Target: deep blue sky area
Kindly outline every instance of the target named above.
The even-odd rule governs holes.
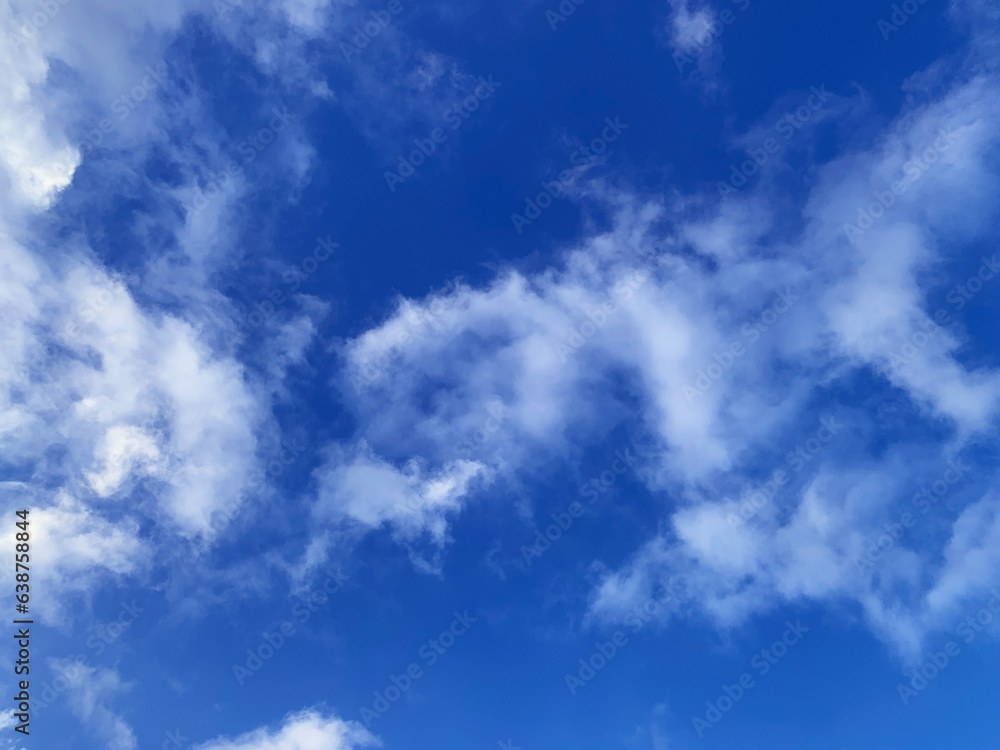
[[[481,263],[550,253],[579,234],[579,213],[560,202],[518,236],[508,216],[524,210],[524,200],[570,165],[570,153],[604,129],[604,118],[618,116],[629,128],[597,170],[613,169],[615,177],[643,189],[692,188],[726,175],[733,159],[726,140],[764,115],[778,97],[822,85],[835,95],[851,97],[855,82],[868,92],[875,112],[887,117],[903,106],[900,83],[916,69],[954,50],[957,40],[940,27],[941,8],[930,6],[886,42],[875,24],[879,17],[867,3],[787,7],[750,5],[724,31],[719,66],[724,84],[709,94],[682,78],[649,26],[660,10],[643,5],[620,9],[587,4],[553,32],[540,11],[520,22],[485,23],[475,46],[454,29],[435,27],[427,38],[447,54],[466,55],[470,75],[492,75],[504,86],[454,134],[461,151],[430,159],[414,179],[390,192],[381,173],[412,145],[410,136],[425,137],[432,127],[415,127],[388,143],[364,144],[340,110],[328,108],[309,114],[306,125],[331,171],[315,175],[300,201],[313,208],[309,227],[335,235],[344,246],[366,249],[347,258],[352,283],[335,297],[351,310],[340,318],[345,322],[371,314],[371,303],[394,293],[419,296],[453,275],[477,279]],[[315,239],[304,228],[302,207],[296,204],[275,220],[272,242],[307,253]],[[206,50],[206,85],[230,87],[230,76],[219,72],[213,52]],[[252,108],[233,122],[242,126]],[[232,139],[240,137],[240,127],[232,127]],[[414,26],[432,25],[421,17]]]

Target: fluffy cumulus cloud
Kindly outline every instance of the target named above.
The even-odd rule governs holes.
[[[237,363],[212,352],[191,325],[174,317],[149,314],[139,307],[125,285],[91,263],[70,260],[57,266],[8,241],[4,258],[7,300],[5,311],[8,360],[3,386],[5,459],[26,471],[70,481],[73,494],[112,498],[141,480],[151,480],[161,499],[161,519],[188,536],[209,534],[211,513],[237,499],[252,472],[255,456],[254,428],[262,421],[261,408]],[[60,459],[45,456],[52,446],[61,446],[65,451]]]
[[[0,31],[5,40],[2,53],[6,75],[0,86],[0,161],[6,168],[0,188],[10,203],[8,209],[49,207],[57,194],[68,186],[89,145],[81,148],[81,140],[76,137],[85,121],[95,113],[94,103],[128,95],[138,86],[145,100],[149,90],[142,91],[144,78],[151,83],[145,66],[163,60],[159,55],[189,7],[180,2],[167,2],[144,8],[113,2],[76,3],[70,2],[37,3],[26,0],[11,0],[0,15]],[[82,76],[82,86],[65,86],[56,82],[63,77],[54,75],[53,66],[67,66]],[[147,119],[136,116],[122,126],[130,130]],[[138,35],[147,33],[146,45],[134,44]],[[129,110],[138,103],[138,97],[129,100]],[[110,113],[101,112],[96,120]]]
[[[422,468],[411,478],[386,481],[384,486],[413,488],[423,476],[450,476],[459,457],[487,467],[501,481],[530,475],[606,438],[616,424],[627,423],[658,445],[657,458],[642,471],[649,489],[660,496],[668,523],[620,570],[607,575],[592,596],[591,616],[615,619],[646,598],[668,576],[680,573],[696,583],[686,609],[730,625],[785,601],[852,601],[879,635],[910,655],[968,599],[995,583],[989,550],[996,531],[996,500],[988,477],[962,463],[969,449],[993,434],[1000,394],[1000,371],[962,357],[963,329],[954,305],[939,305],[949,269],[972,258],[996,222],[998,86],[974,60],[953,87],[910,107],[878,137],[819,167],[804,197],[781,196],[770,183],[716,200],[693,196],[641,199],[624,187],[595,182],[587,198],[610,219],[547,271],[526,273],[512,268],[478,289],[462,284],[422,300],[403,300],[389,320],[345,344],[345,387],[352,387],[366,456],[354,479],[412,460]],[[877,438],[881,400],[905,398],[912,419],[941,431],[935,445],[900,434],[893,448],[874,460],[856,448]],[[350,492],[332,504],[325,490],[317,507],[377,524],[384,518],[385,500]],[[959,498],[946,525],[923,519],[920,487],[945,486]],[[870,565],[870,546],[907,507],[923,522]],[[452,481],[449,507],[468,502],[482,486]],[[836,397],[861,379],[871,384],[868,403]],[[780,468],[782,480],[746,513],[748,498]],[[1000,272],[999,257],[974,257],[988,279]],[[441,514],[415,516],[432,534],[442,535]],[[482,430],[494,402],[502,406],[491,431]],[[335,460],[325,475],[345,477],[351,472]],[[799,211],[795,231],[787,231],[789,210]],[[919,460],[919,471],[900,471]]]
[[[260,728],[232,739],[216,739],[197,746],[198,750],[316,750],[320,748],[327,750],[346,750],[381,745],[378,741],[356,722],[344,721],[334,716],[324,714],[315,710],[307,710],[286,717],[277,729]]]

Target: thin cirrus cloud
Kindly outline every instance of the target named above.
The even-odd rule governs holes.
[[[94,732],[103,739],[107,750],[134,750],[138,745],[134,731],[121,714],[108,705],[118,694],[127,692],[133,686],[122,680],[117,670],[78,664],[66,659],[53,661],[52,666],[54,673],[65,681],[64,696],[72,711],[81,722],[93,728]]]

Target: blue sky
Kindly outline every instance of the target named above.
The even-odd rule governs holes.
[[[751,0],[669,0],[618,7],[600,0],[508,3],[171,0],[160,3],[7,0],[2,9],[0,102],[0,482],[4,512],[3,582],[14,596],[15,510],[31,509],[31,735],[18,734],[14,700],[0,708],[0,750],[266,750],[622,748],[628,750],[979,748],[996,745],[1000,598],[998,230],[1000,85],[996,5],[980,0],[808,4]],[[12,668],[0,678],[6,696],[18,693]]]

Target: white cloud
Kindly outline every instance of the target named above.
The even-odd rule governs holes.
[[[13,0],[0,5],[0,33],[6,41],[0,59],[7,73],[0,83],[0,310],[5,323],[0,332],[0,444],[5,472],[18,479],[3,484],[5,509],[31,504],[38,519],[60,525],[40,539],[52,558],[38,573],[47,586],[37,605],[51,624],[66,624],[76,597],[87,599],[106,581],[141,575],[183,546],[190,552],[203,551],[219,532],[209,521],[233,515],[254,492],[265,493],[263,465],[282,437],[270,411],[273,400],[287,396],[283,383],[289,367],[302,363],[325,307],[313,300],[298,300],[302,313],[278,316],[278,333],[258,354],[267,359],[255,370],[235,357],[241,338],[233,304],[216,287],[219,275],[243,261],[246,206],[240,203],[258,184],[249,168],[197,213],[179,217],[177,209],[224,169],[241,140],[269,121],[282,99],[335,98],[303,51],[305,44],[337,33],[350,4],[305,0],[238,8],[220,18],[213,0],[175,0],[141,5],[117,0],[78,0],[40,5],[31,0]],[[276,84],[267,88],[276,101],[261,102],[262,122],[233,141],[214,118],[211,99],[199,86],[199,71],[173,52],[178,32],[195,19],[253,57]],[[78,235],[50,235],[63,207],[80,200],[71,182],[83,162],[89,187],[85,207],[94,227],[120,208],[121,194],[143,193],[145,205],[128,220],[133,240],[125,269],[114,268]],[[290,124],[253,166],[266,172],[268,189],[284,179],[293,193],[307,183],[315,155],[292,111]],[[169,182],[150,178],[144,168],[152,152],[176,169]],[[21,27],[44,14],[44,23],[20,36]]]
[[[130,689],[131,685],[122,681],[117,671],[113,669],[82,666],[69,660],[50,660],[50,666],[67,682],[66,695],[71,710],[76,717],[102,739],[107,750],[134,750],[137,746],[137,740],[131,727],[124,718],[109,707],[110,701],[117,695]]]
[[[352,750],[363,747],[380,746],[380,742],[370,734],[357,722],[344,721],[333,716],[326,716],[314,709],[286,716],[279,729],[261,728],[232,739],[219,738],[197,746],[197,750],[320,750]]]
[[[410,462],[401,470],[378,458],[362,443],[351,457],[328,466],[320,478],[320,498],[315,511],[321,520],[331,520],[343,515],[371,528],[376,528],[389,521],[402,536],[413,537],[426,532],[437,542],[443,541],[446,531],[445,515],[462,507],[460,501],[475,478],[488,478],[489,472],[481,463],[465,460],[450,461],[436,474],[427,477],[417,461]]]
[[[10,183],[6,189],[0,183],[0,194],[7,195],[18,203],[44,208],[50,205],[56,193],[68,185],[79,159],[79,153],[68,144],[63,134],[48,127],[44,101],[39,90],[48,75],[48,64],[34,42],[25,38],[24,32],[30,33],[30,12],[16,19],[8,7],[7,12],[0,13],[0,34],[6,41],[0,48],[0,66],[6,72],[0,84],[0,161],[5,167]]]
[[[5,0],[0,17],[0,34],[6,41],[0,53],[0,62],[6,73],[0,84],[0,162],[9,181],[6,187],[0,179],[0,193],[11,201],[6,212],[48,209],[59,192],[67,187],[81,161],[81,152],[71,135],[80,131],[82,125],[96,127],[99,120],[112,115],[105,103],[132,91],[147,73],[145,66],[161,62],[163,49],[187,11],[210,3],[169,1],[152,4],[131,4],[113,0],[77,0],[42,6],[30,0]],[[82,82],[61,88],[51,81],[51,65],[56,62],[80,73]],[[145,115],[131,117],[121,127],[126,130],[153,117],[156,106],[144,102]]]
[[[664,28],[657,33],[672,52],[672,58],[679,74],[686,78],[692,77],[709,93],[720,87],[722,83],[718,76],[721,61],[722,35],[727,26],[735,20],[738,6],[726,4],[722,14],[710,3],[703,0],[668,0],[670,11]],[[749,6],[740,1],[739,7],[745,8]]]
[[[371,530],[387,526],[397,538],[409,547],[414,564],[427,572],[438,571],[437,556],[428,561],[416,547],[426,537],[438,550],[448,539],[448,519],[462,509],[464,501],[476,487],[490,483],[494,473],[480,462],[461,459],[450,461],[435,470],[428,470],[419,459],[411,459],[401,469],[375,455],[363,440],[349,449],[336,449],[317,472],[318,498],[313,510],[315,536],[300,574],[316,567],[325,559],[330,537],[326,529],[339,527],[347,520],[356,528]]]
[[[325,26],[326,14],[330,6],[330,0],[284,0],[282,6],[292,26],[314,36]]]
[[[757,195],[717,208],[696,196],[646,199],[596,183],[588,198],[615,215],[545,273],[507,272],[489,284],[402,302],[388,321],[345,345],[346,378],[360,385],[355,403],[359,428],[317,473],[316,517],[326,527],[348,521],[363,529],[387,528],[407,546],[426,534],[437,547],[447,542],[450,522],[486,480],[547,471],[605,439],[618,423],[651,435],[662,455],[641,474],[652,491],[671,490],[670,524],[597,591],[593,612],[614,613],[675,567],[699,580],[703,609],[722,621],[736,622],[780,599],[847,597],[860,603],[875,628],[912,648],[926,628],[989,578],[996,524],[992,500],[978,498],[955,520],[939,566],[915,563],[901,545],[885,573],[909,584],[920,604],[911,606],[851,572],[850,557],[883,517],[844,503],[848,463],[832,453],[780,518],[763,514],[723,546],[725,512],[711,488],[727,472],[744,485],[745,457],[801,425],[800,409],[822,387],[848,372],[881,376],[954,432],[949,452],[992,425],[1000,392],[997,372],[964,365],[955,338],[942,330],[900,369],[888,355],[914,339],[931,317],[924,283],[962,247],[993,228],[998,190],[992,162],[1000,97],[993,82],[975,77],[932,103],[903,114],[876,147],[859,149],[819,170],[799,235],[774,240],[778,203]],[[149,97],[121,128],[121,148],[166,142],[164,123],[210,134],[169,152],[181,168],[181,187],[157,188],[160,207],[144,220],[172,231],[178,247],[128,280],[105,268],[88,248],[37,234],[31,219],[65,191],[80,161],[75,139],[105,115],[103,104],[133,89],[164,54],[190,12],[216,18],[208,2],[123,3],[73,0],[34,37],[0,54],[8,74],[0,85],[0,310],[6,323],[0,333],[0,445],[9,468],[32,481],[39,515],[75,536],[41,538],[52,550],[51,591],[85,594],[106,576],[131,576],[149,561],[137,531],[140,518],[151,517],[184,539],[209,539],[211,513],[238,505],[256,475],[261,427],[271,424],[269,400],[316,330],[306,318],[282,326],[283,353],[263,386],[232,356],[231,322],[216,326],[204,313],[231,310],[212,285],[214,273],[239,259],[239,197],[252,187],[236,179],[203,212],[178,220],[167,207],[224,164],[226,150],[189,74],[171,72],[195,91],[188,99]],[[420,49],[395,24],[353,60],[357,83],[344,105],[366,136],[389,150],[414,123],[430,124],[474,83],[453,60]],[[341,33],[356,11],[318,0],[292,0],[216,21],[217,30],[290,89],[332,98],[303,53],[308,41]],[[853,245],[841,229],[931,144],[946,127],[958,138]],[[704,60],[713,56],[710,6],[672,0],[671,44]],[[293,186],[307,180],[313,152],[299,132],[281,141]],[[751,343],[742,330],[792,288],[795,308]],[[905,479],[880,464],[870,467],[885,494],[901,493]],[[34,4],[6,3],[2,31],[14,33]],[[178,304],[170,314],[142,304],[139,289]],[[142,478],[156,500],[118,504]],[[723,373],[696,397],[685,391],[713,366]],[[50,72],[57,61],[81,79],[60,89]],[[129,742],[113,716],[100,715],[117,743]],[[505,412],[496,429],[483,430],[498,399]],[[27,484],[5,484],[16,503]],[[608,384],[625,384],[629,398],[618,398]],[[733,342],[745,344],[745,353],[726,359]],[[114,178],[133,166],[126,155]]]
[[[734,626],[781,603],[796,603],[812,600],[830,603],[855,602],[870,627],[905,658],[918,657],[928,632],[947,627],[966,604],[996,584],[997,500],[987,497],[963,509],[944,536],[931,532],[944,520],[922,515],[909,504],[893,506],[893,495],[908,488],[898,472],[908,462],[900,460],[889,467],[872,465],[851,474],[845,467],[829,466],[800,492],[780,499],[771,518],[754,517],[748,524],[731,528],[725,518],[732,509],[708,504],[678,512],[674,517],[676,536],[658,534],[620,570],[605,576],[592,596],[591,617],[618,621],[672,576],[685,580],[688,597],[680,608],[703,613],[721,625]],[[901,539],[882,549],[866,574],[858,565],[879,537],[908,510],[916,519],[913,532],[901,532]],[[944,561],[937,562],[931,548],[943,551]],[[674,606],[667,616],[678,613]]]
[[[711,37],[711,26],[714,16],[711,7],[706,4],[693,7],[690,0],[670,0],[673,13],[671,21],[673,42],[677,51],[683,53],[699,52],[708,44]]]
[[[4,733],[2,738],[0,738],[0,750],[27,750],[22,746],[11,739],[11,735],[16,736],[14,728],[21,721],[14,716],[14,709],[8,709],[0,712],[0,732]]]
[[[945,267],[992,234],[999,191],[994,167],[1000,95],[995,83],[975,74],[926,104],[905,111],[878,140],[817,169],[797,233],[781,238],[774,231],[788,198],[750,190],[717,206],[695,196],[645,201],[595,182],[589,199],[613,216],[609,227],[591,233],[548,270],[527,275],[510,269],[479,290],[464,286],[420,300],[403,300],[389,320],[345,344],[346,379],[354,385],[359,432],[374,453],[398,464],[417,456],[438,472],[466,445],[465,457],[495,470],[499,479],[556,471],[581,450],[602,443],[619,424],[651,436],[661,452],[641,473],[651,491],[663,493],[670,521],[620,572],[608,574],[595,593],[592,615],[618,617],[649,596],[661,578],[680,571],[693,581],[698,600],[689,606],[731,625],[784,601],[854,602],[877,633],[909,656],[959,603],[993,581],[988,542],[994,525],[992,511],[980,510],[978,524],[956,518],[944,564],[934,562],[946,541],[935,534],[901,542],[877,576],[859,576],[853,561],[918,477],[906,469],[924,450],[908,440],[861,472],[850,442],[819,457],[779,506],[734,531],[717,487],[752,487],[753,458],[816,426],[815,399],[852,377],[874,379],[879,390],[905,392],[919,416],[946,429],[939,452],[953,458],[971,438],[991,433],[1000,400],[1000,372],[991,367],[970,368],[959,355],[959,342],[946,327],[928,329],[938,312],[929,300]],[[843,227],[905,175],[907,189],[852,243]],[[509,416],[490,441],[463,442],[497,398]],[[852,407],[853,434],[870,434],[873,419]],[[628,400],[611,396],[610,382],[627,384]],[[962,502],[979,501],[970,485]],[[845,505],[865,486],[864,501]],[[945,148],[940,133],[955,133]]]
[[[187,536],[211,536],[209,522],[212,512],[236,502],[255,473],[256,429],[267,415],[236,361],[212,354],[191,325],[170,316],[147,313],[136,304],[125,284],[86,262],[70,261],[66,269],[54,269],[8,241],[4,254],[9,272],[2,281],[4,290],[9,362],[0,385],[0,424],[7,425],[0,438],[9,459],[74,484],[78,493],[87,484],[102,498],[128,488],[125,479],[151,477],[160,483],[161,519]],[[56,464],[43,458],[52,445],[66,448],[65,458]],[[30,298],[30,306],[15,303]]]
[[[116,492],[124,480],[139,465],[157,462],[161,454],[154,436],[148,432],[134,426],[124,425],[111,427],[106,433],[98,452],[104,464],[101,473],[87,472],[86,476],[91,486],[98,495],[106,497]]]
[[[7,483],[3,492],[12,500],[20,495],[20,508],[31,508],[28,519],[35,559],[31,575],[41,584],[32,591],[32,606],[39,616],[51,626],[66,621],[70,595],[88,595],[106,578],[121,578],[135,574],[144,569],[150,559],[149,551],[139,538],[138,523],[128,519],[107,520],[85,503],[73,497],[66,491],[59,491],[51,504],[41,508],[36,505],[37,491]],[[12,513],[7,518],[11,532],[4,536],[10,550],[14,548],[15,519]]]
[[[203,542],[216,535],[208,523],[213,511],[238,505],[259,474],[257,432],[270,419],[268,397],[231,355],[232,342],[219,346],[215,320],[204,317],[205,308],[226,309],[208,285],[208,273],[187,275],[186,298],[200,302],[165,315],[137,302],[140,291],[156,290],[154,265],[151,277],[121,276],[103,265],[78,237],[54,238],[37,218],[67,188],[80,160],[79,140],[105,117],[114,123],[100,150],[85,147],[96,182],[120,183],[153,143],[165,141],[163,116],[200,120],[199,133],[214,130],[195,100],[178,105],[169,87],[184,71],[170,69],[163,78],[164,55],[186,14],[211,7],[210,3],[168,2],[142,5],[77,0],[47,5],[51,12],[32,2],[5,3],[0,15],[8,73],[0,84],[0,309],[5,322],[0,337],[5,354],[0,370],[0,444],[7,473],[25,481],[5,483],[4,507],[32,506],[38,520],[53,523],[49,531],[38,530],[39,544],[52,549],[37,574],[47,582],[37,606],[53,625],[67,619],[73,595],[89,596],[106,578],[139,575],[161,551],[138,538],[141,519],[155,519],[157,532]],[[108,104],[139,90],[140,98],[121,120]],[[198,227],[178,244],[187,250],[199,247]],[[102,158],[122,147],[121,162]],[[102,209],[100,197],[89,208],[96,217]],[[177,229],[176,220],[164,220],[161,227]],[[23,28],[45,16],[39,28]]]

